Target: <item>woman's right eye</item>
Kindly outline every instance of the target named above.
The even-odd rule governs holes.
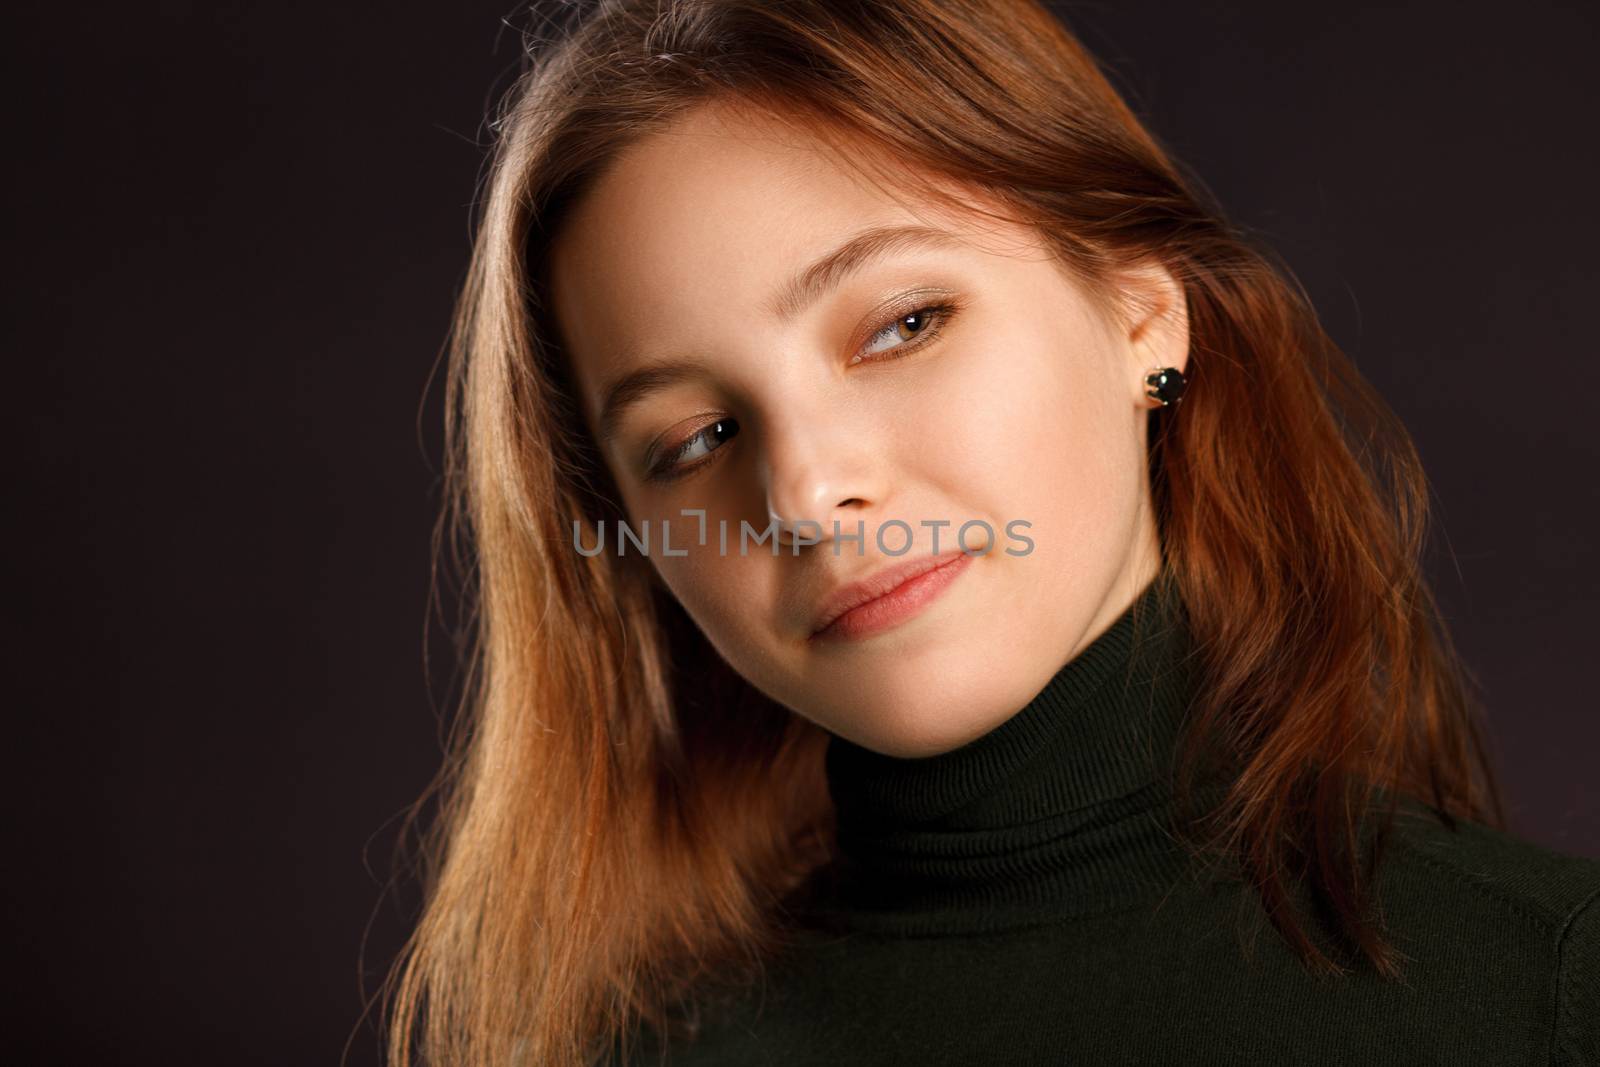
[[[738,433],[739,426],[736,420],[730,417],[723,417],[707,425],[667,451],[661,458],[652,465],[647,475],[649,480],[660,483],[671,482],[690,473],[697,466],[696,461],[711,453],[725,441]]]

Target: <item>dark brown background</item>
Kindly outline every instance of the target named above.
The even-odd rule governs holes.
[[[335,1063],[351,1032],[350,1064],[374,1063],[377,1040],[357,1024],[363,986],[391,957],[416,894],[379,899],[400,813],[434,771],[448,660],[429,686],[421,667],[431,524],[437,504],[439,394],[426,385],[464,267],[486,101],[516,67],[520,15],[500,3],[31,3],[14,6],[9,169],[14,180],[8,417],[16,457],[8,595],[16,660],[6,797],[15,842],[6,854],[8,1063],[285,1065]],[[1534,0],[1511,7],[1439,1],[1397,5],[1105,2],[1066,9],[1162,137],[1294,265],[1337,337],[1412,427],[1431,474],[1442,532],[1429,565],[1462,648],[1487,688],[1517,829],[1548,846],[1600,857],[1593,611],[1597,592],[1593,340],[1596,273],[1594,5]],[[356,963],[370,917],[368,976]]]

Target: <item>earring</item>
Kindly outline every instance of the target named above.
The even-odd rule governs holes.
[[[1146,396],[1160,401],[1162,407],[1173,406],[1180,401],[1186,387],[1186,379],[1175,367],[1157,368],[1147,375],[1144,380],[1147,385],[1153,387],[1146,391]]]

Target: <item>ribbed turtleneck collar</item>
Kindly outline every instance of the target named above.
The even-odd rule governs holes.
[[[1190,636],[1170,574],[1163,570],[1113,624],[1064,665],[1024,707],[989,732],[959,748],[927,758],[884,756],[835,735],[828,744],[826,771],[838,818],[840,861],[828,874],[825,910],[851,928],[918,933],[986,931],[1128,906],[1169,886],[1185,858],[1164,824],[1169,793],[1164,782],[1191,697]]]

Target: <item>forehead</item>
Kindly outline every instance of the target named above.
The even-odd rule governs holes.
[[[918,224],[947,230],[977,244],[994,244],[997,223],[880,187],[837,158],[830,143],[798,126],[706,104],[626,148],[576,203],[550,250],[551,301],[580,385],[590,394],[595,382],[655,354],[657,346],[705,343],[736,321],[754,329],[749,316],[763,309],[798,267],[829,251],[842,239],[867,227]]]

